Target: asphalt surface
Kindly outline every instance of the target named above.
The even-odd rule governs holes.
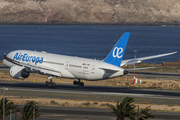
[[[41,111],[43,115],[50,114],[50,113],[56,115],[63,115],[65,116],[61,116],[61,119],[72,119],[87,120],[88,117],[88,120],[115,120],[114,114],[112,112],[111,114],[111,109],[107,109],[93,108],[78,108],[62,107],[41,107],[42,110]],[[156,111],[152,112],[155,116],[157,118],[153,120],[157,120],[161,119],[165,120],[179,120],[180,118],[180,114],[176,112],[159,112]],[[46,118],[42,116],[43,120],[44,119]],[[57,118],[58,120],[59,116]]]
[[[167,90],[147,89],[130,88],[126,87],[111,87],[93,86],[89,86],[79,87],[72,85],[57,85],[57,87],[52,89],[53,88],[49,88],[42,83],[32,83],[18,82],[0,81],[0,90],[2,90],[4,86],[5,87],[9,89],[6,93],[9,95],[22,96],[28,96],[28,97],[32,96],[46,98],[70,99],[74,99],[88,100],[109,101],[122,101],[126,96],[134,97],[136,102],[144,103],[157,104],[179,105],[180,105],[180,91],[176,90]]]
[[[0,65],[0,70],[9,70],[9,68],[3,65]]]
[[[114,114],[112,112],[111,114],[111,109],[106,109],[90,108],[76,108],[54,107],[42,107],[42,111],[41,109],[42,114],[51,113],[56,115],[57,114],[62,114],[67,115],[63,117],[66,119],[70,116],[70,117],[72,120],[71,116],[76,116],[73,119],[75,118],[78,119],[86,120],[88,118],[90,120],[101,120],[99,119],[106,120],[115,120]],[[180,114],[176,112],[159,112],[156,111],[152,112],[155,116],[157,118],[153,120],[157,120],[160,119],[167,120],[179,120],[180,118]]]
[[[68,93],[87,94],[95,94],[99,95],[100,94],[116,96],[123,95],[132,95],[137,96],[135,95],[141,96],[148,95],[146,96],[147,98],[149,94],[150,96],[151,97],[163,97],[167,96],[171,97],[175,99],[180,99],[180,91],[176,90],[167,90],[149,89],[145,89],[126,87],[113,87],[95,86],[89,86],[79,87],[72,85],[63,85],[57,84],[56,88],[49,88],[43,83],[18,82],[0,81],[1,90],[4,87],[8,87],[10,91],[11,90],[19,90],[34,91],[38,91],[60,93]],[[151,96],[152,95],[154,96]]]
[[[79,108],[71,107],[60,107],[44,106],[40,106],[41,111],[39,112],[43,115],[38,118],[35,119],[38,120],[116,120],[116,118],[112,112],[111,114],[111,109],[92,108],[88,108],[78,107]],[[147,119],[150,120],[179,120],[180,118],[180,114],[177,112],[162,112],[152,111],[152,113],[155,117],[155,119]],[[13,113],[12,117],[13,119],[11,120],[15,120],[15,116]],[[17,116],[17,120],[21,120],[18,118]],[[20,113],[16,113],[19,114],[20,116]]]

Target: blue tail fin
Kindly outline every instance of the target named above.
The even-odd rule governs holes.
[[[122,59],[123,59],[123,57],[126,47],[130,34],[130,32],[127,32],[126,34],[125,32],[116,44],[109,54],[105,59],[104,62],[114,65],[120,67]]]

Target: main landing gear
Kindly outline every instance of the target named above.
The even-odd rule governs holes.
[[[46,81],[45,84],[47,86],[50,88],[55,88],[56,87],[56,83],[53,83],[52,80],[52,76],[50,76],[47,78],[51,81],[50,82]]]
[[[73,84],[79,86],[83,87],[84,85],[84,83],[80,81],[80,79],[77,80],[79,81],[74,81]]]

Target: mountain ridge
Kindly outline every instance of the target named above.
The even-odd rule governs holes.
[[[0,24],[109,24],[132,25],[169,25],[167,24],[180,25],[180,0],[112,0],[54,0],[0,0]]]

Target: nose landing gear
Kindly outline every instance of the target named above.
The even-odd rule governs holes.
[[[73,84],[79,86],[83,87],[84,85],[84,83],[80,81],[80,79],[77,80],[79,81],[74,81]]]

